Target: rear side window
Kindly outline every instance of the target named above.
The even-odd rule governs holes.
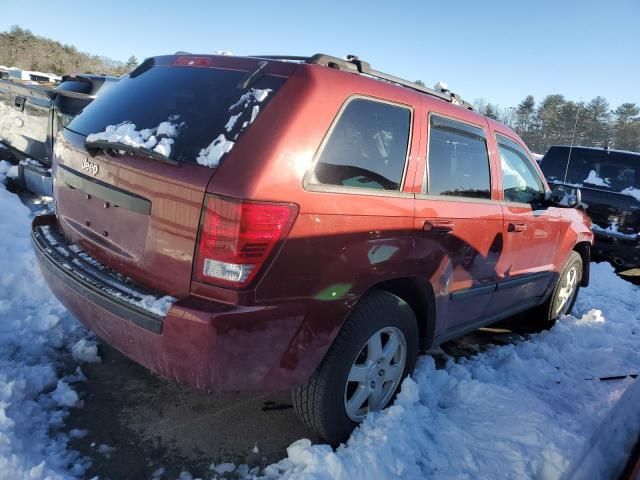
[[[170,152],[166,156],[179,162],[206,164],[207,157],[228,152],[244,131],[254,120],[284,82],[284,78],[266,75],[260,77],[247,88],[237,88],[247,76],[248,71],[180,65],[156,64],[149,67],[140,67],[105,90],[68,125],[69,129],[84,135],[106,132],[109,126],[135,126],[134,132],[152,133],[159,143],[165,135],[170,144]],[[146,141],[149,135],[140,136],[142,141]]]
[[[403,107],[361,98],[357,98],[348,103],[331,133],[315,167],[314,176],[314,183],[327,185],[396,191],[400,190],[407,154],[410,133],[411,111]]]
[[[475,198],[490,198],[491,194],[490,169],[485,135],[483,129],[437,116],[431,116],[430,127],[428,163],[428,193],[434,195],[440,195]]]
[[[544,188],[543,183],[528,156],[520,146],[509,139],[500,135],[497,136],[502,175],[504,198],[506,201],[522,203],[529,203],[540,201],[544,196]]]

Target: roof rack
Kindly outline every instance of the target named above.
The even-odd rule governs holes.
[[[344,59],[324,54],[319,53],[310,57],[282,55],[250,55],[250,57],[272,60],[291,61],[304,63],[321,65],[327,67],[366,75],[378,79],[397,84],[438,98],[470,110],[474,110],[473,105],[463,100],[460,96],[445,89],[438,90],[429,88],[420,84],[391,75],[372,69],[369,63],[359,59],[357,56],[349,55]]]

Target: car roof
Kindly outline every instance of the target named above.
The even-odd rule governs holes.
[[[624,154],[636,156],[640,156],[640,152],[631,151],[625,150],[611,149],[600,147],[579,146],[563,145],[551,145],[548,151],[553,148],[558,149],[564,149],[581,150],[599,152],[611,153]]]

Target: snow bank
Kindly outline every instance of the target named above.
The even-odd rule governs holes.
[[[83,474],[87,463],[74,452],[67,449],[69,437],[60,431],[68,408],[79,404],[78,397],[70,384],[83,378],[82,374],[60,378],[61,358],[68,358],[71,347],[80,336],[87,334],[51,294],[43,281],[30,246],[30,212],[14,194],[8,193],[0,183],[0,299],[0,479],[61,479]]]
[[[98,346],[97,341],[84,338],[77,341],[72,347],[72,357],[79,363],[101,363],[101,359],[98,353]]]
[[[9,161],[5,160],[0,160],[0,183],[4,184],[6,178],[16,178],[18,175],[18,166],[12,165]],[[0,187],[1,189],[5,187]]]
[[[640,289],[618,278],[609,264],[592,264],[592,286],[581,291],[574,316],[565,317],[551,329],[513,345],[494,347],[469,359],[449,360],[444,369],[437,369],[431,357],[421,357],[412,379],[405,380],[395,405],[383,412],[370,415],[345,445],[334,452],[326,445],[312,445],[304,439],[289,446],[288,457],[264,470],[265,477],[314,479],[461,478],[559,478],[572,468],[626,390],[634,382],[629,378],[613,381],[600,381],[599,377],[639,373],[640,366]],[[618,446],[640,431],[640,403],[628,401],[621,405],[625,417],[632,420]],[[606,477],[614,477],[619,470],[620,455],[600,455],[594,467]]]

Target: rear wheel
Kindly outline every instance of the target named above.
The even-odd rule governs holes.
[[[582,259],[579,253],[573,251],[566,262],[551,296],[541,305],[532,311],[530,317],[530,322],[534,325],[541,328],[550,328],[558,318],[571,312],[574,306],[580,287],[580,283],[582,279],[583,269]]]
[[[409,305],[398,297],[388,292],[380,291],[369,294],[361,299],[339,333],[324,359],[307,384],[296,388],[292,392],[293,403],[298,415],[304,423],[326,441],[334,445],[344,442],[358,423],[362,421],[369,412],[381,410],[391,403],[403,379],[414,370],[418,349],[418,329],[415,316]]]

